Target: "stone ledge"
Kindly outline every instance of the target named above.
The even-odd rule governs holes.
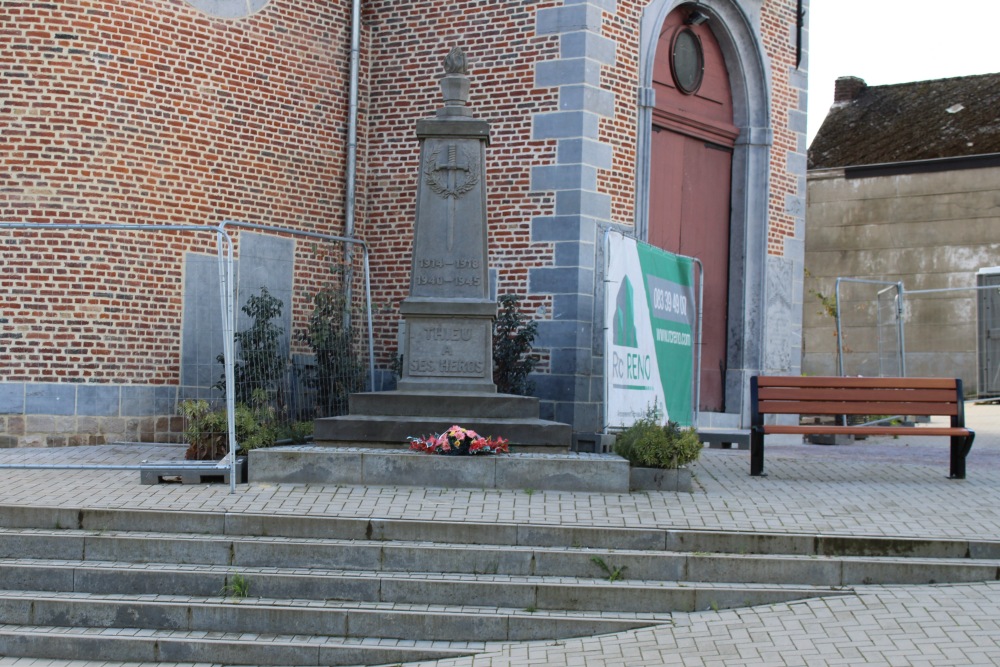
[[[525,489],[609,493],[627,493],[629,489],[629,466],[626,460],[614,454],[542,454],[518,453],[507,455],[451,457],[396,450],[298,445],[294,446],[251,450],[249,458],[249,482],[394,486],[421,486],[451,488]]]
[[[630,469],[630,491],[641,491],[645,490],[656,491],[692,492],[692,475],[691,470],[686,468],[672,469],[638,468],[634,467]]]

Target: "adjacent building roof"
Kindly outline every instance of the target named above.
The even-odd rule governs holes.
[[[868,87],[863,80],[855,77],[842,77],[836,81],[835,101],[809,148],[808,169],[815,169],[901,162],[1000,153],[1000,73]]]

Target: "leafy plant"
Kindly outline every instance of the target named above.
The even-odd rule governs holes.
[[[288,359],[281,349],[281,336],[285,331],[271,320],[281,317],[283,302],[269,293],[266,287],[261,287],[259,295],[251,295],[241,310],[253,320],[250,328],[235,333],[234,337],[237,348],[237,358],[234,362],[234,394],[237,402],[250,403],[256,392],[263,391],[268,400],[280,399],[279,388],[288,364]],[[213,387],[224,391],[226,387],[225,374]],[[216,358],[221,363],[225,363],[224,354]]]
[[[404,359],[404,355],[400,353],[401,354],[394,354],[390,362],[389,370],[397,379],[402,378],[404,366],[403,367]]]
[[[530,354],[537,331],[537,323],[528,319],[519,308],[520,296],[509,294],[498,297],[499,311],[493,325],[493,379],[499,393],[530,395],[534,390],[534,383],[527,378],[538,362],[538,356]]]
[[[600,556],[593,556],[590,560],[602,570],[608,578],[609,582],[613,583],[624,578],[624,571],[628,569],[626,566],[609,566]]]
[[[647,412],[645,416],[617,435],[614,448],[615,452],[629,461],[632,466],[671,469],[680,467],[697,460],[703,446],[694,428],[682,429],[677,422],[669,421],[664,425],[659,424],[658,411],[654,409]]]
[[[220,594],[224,597],[229,596],[238,599],[244,599],[249,595],[250,587],[250,583],[247,577],[239,573],[232,573],[223,586]]]
[[[185,400],[178,406],[178,412],[187,418],[183,434],[189,445],[184,457],[189,460],[217,460],[222,458],[229,452],[228,439],[228,420],[225,408],[213,408],[206,400]],[[273,446],[278,437],[278,429],[274,419],[274,410],[263,399],[267,397],[259,391],[252,407],[242,403],[236,405],[235,414],[236,440],[242,450]]]
[[[305,381],[307,385],[317,391],[317,408],[320,416],[334,416],[347,414],[349,395],[364,389],[364,364],[354,353],[353,336],[350,324],[345,324],[344,315],[347,306],[344,294],[338,290],[329,287],[321,290],[314,295],[314,307],[305,330],[298,333],[298,338],[309,345],[315,353],[316,366],[307,370]]]

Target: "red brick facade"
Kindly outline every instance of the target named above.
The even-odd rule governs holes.
[[[335,234],[343,234],[350,44],[350,2],[328,0],[273,0],[257,14],[233,21],[210,17],[181,0],[63,0],[46,2],[5,0],[0,8],[0,222],[216,224],[225,219]],[[394,353],[399,303],[407,294],[417,168],[416,120],[430,116],[441,103],[437,81],[445,53],[460,44],[470,58],[473,112],[492,124],[487,176],[489,237],[498,293],[529,294],[528,307],[538,319],[554,318],[555,300],[529,281],[530,269],[556,265],[557,243],[532,238],[532,221],[557,214],[555,193],[532,190],[532,168],[556,164],[559,141],[534,138],[538,115],[560,111],[559,87],[537,85],[537,65],[561,58],[561,35],[537,30],[539,15],[566,7],[561,0],[513,2],[363,0],[362,5],[361,73],[356,230],[372,250],[377,361],[385,367]],[[212,238],[165,234],[136,242],[96,240],[85,232],[40,236],[2,231],[0,374],[4,382],[103,382],[169,384],[178,382],[183,251],[215,252]],[[613,94],[613,115],[600,117],[598,140],[612,148],[612,168],[598,170],[596,193],[610,198],[610,222],[631,227],[635,220],[640,19],[647,2],[621,0],[604,9],[599,33],[615,43],[614,63],[600,66],[600,88]],[[793,86],[795,0],[763,0],[758,34],[769,66],[771,131],[768,254],[783,256],[783,240],[796,234],[796,218],[786,202],[798,197],[802,175],[786,156],[800,151],[803,136],[788,126],[801,92]],[[141,321],[115,287],[124,281],[162,304],[162,319],[111,335],[117,320]]]
[[[0,112],[2,167],[0,171],[0,220],[9,222],[216,224],[227,217],[278,226],[321,230],[341,228],[343,220],[343,129],[347,116],[345,60],[349,43],[349,10],[338,3],[275,1],[264,11],[241,21],[213,20],[182,2],[5,2],[2,7]],[[25,235],[5,236],[2,296],[5,314],[16,313],[4,333],[16,337],[4,351],[3,376],[6,381],[126,381],[150,383],[177,382],[181,285],[179,251],[201,248],[214,253],[213,236],[162,238],[147,235],[131,247],[85,234]],[[123,279],[163,298],[162,320],[140,335],[125,334],[119,344],[106,343],[114,321],[141,321],[141,314],[111,314]],[[109,311],[104,326],[82,314],[97,308]]]
[[[805,92],[794,87],[791,80],[796,67],[795,21],[796,3],[790,0],[773,0],[764,3],[761,29],[762,41],[771,66],[771,124],[773,139],[771,154],[768,249],[769,254],[780,256],[785,254],[784,239],[796,236],[796,217],[788,210],[786,202],[791,198],[804,200],[804,192],[800,191],[804,172],[789,165],[789,153],[804,154],[803,135],[790,129],[790,117],[794,111],[806,112],[800,102]],[[801,208],[797,215],[805,215]]]

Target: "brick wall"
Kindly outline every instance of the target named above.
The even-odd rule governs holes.
[[[350,5],[320,1],[272,0],[262,11],[241,20],[216,20],[180,0],[19,2],[14,0],[0,4],[0,156],[0,221],[25,223],[214,224],[226,219],[336,233],[342,232]],[[110,439],[171,438],[176,421],[139,404],[168,403],[149,386],[175,387],[180,380],[181,328],[185,252],[215,253],[215,235],[2,231],[0,266],[0,413],[9,413],[4,430],[18,444],[72,444]],[[34,415],[55,415],[59,422],[38,421]]]
[[[0,221],[213,224],[228,218],[284,227],[342,233],[351,3],[273,0],[260,11],[239,21],[211,18],[181,0],[20,2],[7,0],[0,7],[0,123],[6,129],[0,138]],[[527,309],[542,322],[543,371],[553,379],[539,384],[554,407],[548,416],[574,421],[573,408],[560,414],[558,403],[600,405],[599,357],[594,357],[597,224],[635,224],[640,19],[648,2],[635,0],[480,2],[364,0],[363,5],[357,229],[372,249],[377,360],[386,367],[394,352],[399,303],[407,294],[417,172],[416,120],[431,116],[441,102],[437,81],[448,49],[461,44],[470,58],[473,112],[492,124],[487,179],[491,265],[498,293],[525,293]],[[94,240],[84,235],[39,238],[4,233],[3,321],[0,373],[22,382],[177,383],[184,251],[214,252],[214,240],[171,236],[134,242]],[[766,0],[751,11],[770,67],[772,144],[767,253],[780,258],[787,239],[800,238],[804,178],[804,75],[794,69],[794,0]],[[143,321],[116,283],[143,292],[160,313],[149,329],[108,335],[115,316]],[[77,327],[73,318],[82,311],[107,316]],[[297,295],[297,313],[308,304]]]

